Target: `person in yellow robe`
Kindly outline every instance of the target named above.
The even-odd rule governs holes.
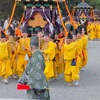
[[[95,28],[94,21],[91,20],[89,25],[88,28],[89,34],[89,38],[90,40],[94,40],[96,37],[95,32]]]
[[[54,62],[54,76],[56,79],[60,79],[59,76],[61,73],[61,72],[60,68],[61,70],[60,66],[61,67],[59,62],[60,60],[60,51],[61,51],[59,47],[59,41],[60,43],[59,37],[58,39],[59,34],[57,30],[55,30],[54,33],[54,42],[56,45],[56,52]]]
[[[68,84],[69,85],[73,85],[78,86],[79,84],[78,79],[79,81],[79,72],[78,74],[77,69],[76,65],[77,67],[76,62],[76,54],[77,48],[76,41],[75,43],[72,39],[72,36],[69,32],[67,39],[66,38],[66,43],[64,45],[64,57],[65,65],[64,76],[65,80]]]
[[[87,49],[88,39],[87,32],[85,27],[80,27],[78,28],[77,39],[77,65],[78,65],[80,70],[84,70],[85,64],[86,66],[88,58],[87,54],[88,56]]]
[[[52,43],[50,36],[49,38],[49,32],[45,32],[44,35],[43,40],[44,38],[44,41],[42,45],[42,48],[41,49],[44,55],[44,56],[46,67],[44,72],[48,81],[52,78],[54,78],[54,62],[53,61],[56,53],[55,48],[56,50],[56,45],[53,41]]]
[[[95,34],[94,32],[95,38],[96,40],[98,37],[98,23],[97,18],[94,22],[94,28]]]
[[[98,27],[97,30],[98,28],[97,35],[98,33],[98,38],[100,41],[100,19],[98,19]]]
[[[61,38],[59,38],[59,33],[57,32],[57,30],[55,31],[55,35],[54,35],[54,41],[56,43],[56,55],[55,55],[55,62],[54,63],[55,63],[55,78],[59,80],[60,78],[59,76],[61,73],[63,73],[64,70],[64,60],[63,60],[63,45],[64,45],[64,43],[60,43],[64,41],[61,41],[62,40]],[[61,39],[61,40],[60,39]],[[63,39],[64,40],[64,39]]]
[[[17,44],[15,40],[13,39],[15,38],[14,35],[15,37],[14,31],[10,26],[8,31],[9,37],[9,41],[8,39],[9,48],[11,48],[10,51],[10,56],[11,62],[11,66],[13,74],[11,77],[14,78],[18,78],[16,77],[17,75]]]
[[[79,74],[82,67],[83,57],[82,51],[83,49],[83,44],[81,32],[80,34],[78,31],[77,35],[77,39],[76,43],[77,47],[77,55],[76,53],[77,61],[76,60],[77,67],[77,71]]]
[[[0,48],[0,64],[1,62],[0,67],[0,76],[2,76],[4,80],[3,80],[5,84],[8,84],[8,78],[11,74],[12,75],[11,63],[10,52],[11,49],[8,42],[4,33],[2,31],[1,35]]]
[[[21,77],[26,67],[26,65],[29,59],[30,50],[29,46],[30,42],[30,37],[29,39],[27,32],[27,30],[28,29],[24,30],[22,34],[23,36],[24,37],[20,38],[19,43],[17,47],[18,58],[17,59],[17,68],[18,76]]]
[[[19,42],[18,42],[20,38],[16,37],[14,37],[13,44],[12,43],[13,47],[13,51],[12,54],[13,52],[12,61],[12,66],[13,76],[12,76],[15,80],[17,78],[18,74],[17,67],[18,55],[17,48],[19,44]]]
[[[85,67],[86,63],[87,65],[88,57],[88,52],[87,48],[88,42],[88,36],[84,33],[86,33],[86,31],[83,27],[82,29],[82,33],[81,31],[82,36],[83,46],[82,52],[83,56],[83,62],[82,67]]]
[[[65,38],[65,34],[66,36],[64,29],[62,29],[62,33],[61,31],[62,35],[63,36],[59,37],[60,42],[59,43],[59,50],[60,48],[59,57],[60,57],[59,62],[60,69],[60,73],[63,73],[64,71],[64,48]]]

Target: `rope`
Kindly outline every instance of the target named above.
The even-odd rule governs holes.
[[[95,20],[95,15],[93,10],[92,14],[93,12],[93,17]]]
[[[94,12],[92,7],[91,11],[91,15],[90,13],[91,18],[95,19],[95,17]]]
[[[49,28],[51,32],[52,35],[53,33],[53,29],[54,31],[53,26],[53,25],[50,21],[46,15],[44,10],[45,10],[43,6],[43,13],[45,17],[49,24]]]
[[[8,29],[12,21],[14,14],[17,2],[18,1],[15,1],[12,12],[10,19],[10,20],[7,27],[4,32],[5,34]]]
[[[75,8],[73,8],[71,15],[73,17],[75,12]]]
[[[58,13],[59,14],[61,23],[63,27],[66,34],[66,38],[68,35],[68,33],[63,21],[63,20],[60,9],[59,5],[58,0],[56,0],[57,5]]]
[[[24,14],[23,14],[18,26],[18,30],[19,29],[22,23],[24,18]]]
[[[90,15],[92,18],[93,14],[93,9],[91,9],[91,13]]]
[[[77,28],[72,18],[71,14],[65,1],[66,0],[63,0],[63,2],[66,8],[66,12],[67,11],[70,18],[70,20],[73,25],[75,29]]]

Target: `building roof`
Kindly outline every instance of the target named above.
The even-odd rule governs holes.
[[[16,1],[29,2],[56,2],[56,0],[16,0]],[[62,0],[57,0],[60,1]]]
[[[90,5],[85,2],[83,2],[79,3],[76,7],[77,8],[91,8],[93,7],[89,6]]]
[[[96,13],[100,13],[100,10],[96,9],[94,9],[95,14]]]
[[[95,16],[100,17],[100,10],[96,9],[94,9],[94,12]]]

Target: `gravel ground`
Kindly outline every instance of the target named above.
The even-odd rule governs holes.
[[[68,87],[64,81],[63,79],[63,75],[60,76],[61,79],[60,80],[56,80],[50,83],[49,84],[51,99],[52,100],[100,100],[100,70],[100,41],[89,41],[88,49],[89,53],[89,58],[87,66],[85,67],[85,71],[81,73],[80,85],[77,87],[71,86],[73,87]],[[9,84],[7,85],[3,84],[0,78],[0,100],[16,100],[16,99],[20,100],[24,100],[28,97],[27,96],[25,91],[20,91],[16,90],[17,80],[11,79],[9,79]]]

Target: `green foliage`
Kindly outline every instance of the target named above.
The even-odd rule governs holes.
[[[8,17],[11,12],[12,7],[13,3],[13,0],[0,0],[0,18],[3,18],[4,19]]]
[[[100,0],[92,0],[92,2],[90,2],[90,5],[95,7],[99,7],[97,8],[100,9]]]
[[[20,20],[24,11],[24,4],[20,2],[18,3],[17,4],[17,5],[14,18]]]
[[[78,4],[82,2],[82,0],[66,0],[67,4],[69,8],[70,12],[72,11],[73,7],[77,6]],[[99,7],[100,3],[100,0],[84,0],[85,2],[89,4],[89,5],[93,7],[98,7],[96,8],[100,9],[100,5]],[[65,17],[67,14],[64,6],[63,3],[60,3],[60,7],[63,12],[62,13]]]
[[[98,7],[99,10],[100,8],[100,0],[84,0],[85,2],[89,4],[89,5],[94,7]],[[66,0],[69,1],[69,5],[68,3],[70,9],[74,8],[72,7],[82,2],[82,0]]]
[[[5,19],[9,16],[10,18],[11,15],[14,3],[14,0],[0,0],[0,19],[3,18],[1,19]],[[22,15],[24,11],[24,4],[22,2],[18,2],[17,5],[16,10],[14,16],[14,18],[20,20]],[[68,4],[69,9],[71,12],[74,6],[75,6],[83,0],[67,0],[66,1]],[[100,0],[84,0],[86,2],[91,6],[94,6],[99,8],[100,10],[100,5],[99,7],[100,3]],[[62,11],[62,13],[65,17],[67,14],[63,3],[60,3],[60,7]]]
[[[11,16],[12,11],[14,4],[14,0],[0,0],[0,19],[5,19]],[[24,10],[23,7],[25,6],[20,2],[16,4],[18,5],[17,6],[15,11],[14,18],[19,20],[21,17]]]

